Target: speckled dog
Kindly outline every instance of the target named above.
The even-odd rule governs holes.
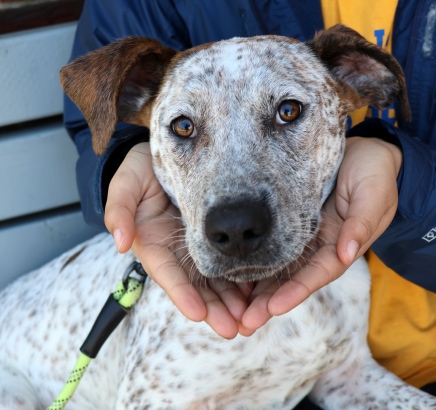
[[[168,194],[181,211],[186,228],[186,241],[192,258],[201,273],[210,278],[223,277],[233,281],[255,280],[278,274],[300,255],[319,230],[321,206],[332,188],[343,153],[347,112],[366,104],[386,108],[397,96],[407,117],[408,108],[403,75],[397,61],[347,28],[339,26],[321,33],[308,43],[272,36],[222,41],[182,52],[167,49],[154,40],[133,37],[124,39],[76,60],[61,71],[64,89],[86,116],[92,131],[97,154],[105,151],[117,120],[150,126],[154,170]],[[361,258],[341,278],[318,291],[290,313],[272,319],[251,337],[226,340],[216,335],[205,323],[192,323],[179,313],[164,292],[149,279],[142,297],[118,330],[114,333],[90,367],[68,408],[81,410],[142,409],[291,409],[307,394],[324,409],[436,409],[436,399],[409,386],[374,362],[366,343],[370,280],[365,262]],[[55,398],[74,364],[78,349],[94,319],[121,274],[134,257],[117,253],[110,236],[102,234],[12,284],[0,294],[0,409],[43,409]]]

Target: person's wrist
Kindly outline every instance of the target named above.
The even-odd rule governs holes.
[[[402,151],[399,146],[390,143],[383,140],[377,139],[377,142],[382,145],[391,153],[393,160],[395,168],[395,173],[396,177],[398,177],[403,161],[403,155]]]
[[[113,177],[130,150],[136,146],[140,144],[148,144],[148,134],[139,134],[130,138],[111,152],[107,159],[102,171],[101,185],[102,201],[103,207],[105,207],[109,185]]]
[[[403,154],[401,149],[398,145],[391,143],[379,138],[373,137],[371,138],[367,137],[353,136],[346,139],[346,153],[356,149],[357,154],[361,150],[370,145],[377,146],[378,150],[383,150],[379,152],[385,154],[387,159],[391,159],[391,161],[386,161],[393,165],[393,171],[398,178],[402,165],[403,159]]]

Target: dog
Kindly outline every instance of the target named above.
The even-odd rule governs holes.
[[[256,281],[277,275],[302,255],[306,246],[316,237],[321,221],[321,206],[333,188],[344,150],[347,113],[367,104],[384,109],[398,97],[405,117],[410,116],[402,71],[393,57],[342,25],[321,32],[305,43],[279,36],[229,39],[180,52],[165,47],[155,40],[136,37],[124,38],[76,60],[60,70],[64,90],[83,112],[93,134],[93,147],[98,154],[104,153],[118,120],[149,127],[154,170],[165,191],[180,210],[186,231],[186,247],[199,272],[210,280],[221,277],[231,281]],[[400,380],[374,361],[366,344],[370,281],[365,259],[358,259],[343,276],[311,295],[307,300],[287,314],[273,318],[251,336],[222,339],[204,323],[193,323],[180,314],[162,289],[150,279],[146,281],[143,295],[119,328],[112,335],[89,368],[67,408],[84,410],[138,409],[291,409],[307,395],[323,409],[436,409],[436,399]],[[68,252],[41,268],[16,281],[1,292],[0,329],[0,409],[44,409],[56,397],[74,364],[79,347],[119,276],[135,258],[133,254],[118,255],[110,235],[103,233]]]

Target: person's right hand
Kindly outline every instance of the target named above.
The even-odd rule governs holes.
[[[244,333],[240,323],[243,314],[247,307],[247,301],[251,288],[247,285],[239,285],[221,280],[208,281],[204,279],[195,281],[198,276],[194,266],[190,262],[185,248],[183,227],[178,209],[172,205],[153,172],[149,143],[140,143],[132,148],[115,174],[110,183],[105,211],[105,224],[113,236],[119,252],[123,253],[131,249],[141,262],[148,275],[159,284],[169,296],[178,309],[188,318],[194,321],[206,321],[215,332],[226,338],[235,337],[238,332]]]

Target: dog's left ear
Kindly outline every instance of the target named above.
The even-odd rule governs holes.
[[[122,121],[149,127],[150,112],[152,104],[158,92],[160,85],[173,58],[179,52],[164,46],[156,40],[132,36],[120,40],[80,57],[61,69],[60,74],[60,80],[65,93],[69,96],[82,112],[91,130],[94,151],[100,155],[105,151],[118,121]]]
[[[336,25],[329,29],[317,33],[314,38],[306,43],[319,57],[329,69],[333,76],[344,88],[344,97],[348,104],[348,110],[352,111],[366,105],[371,105],[379,109],[388,108],[397,97],[399,101],[401,113],[405,121],[410,121],[411,115],[407,94],[405,79],[402,68],[393,56],[379,47],[369,42],[354,30],[342,25]]]

